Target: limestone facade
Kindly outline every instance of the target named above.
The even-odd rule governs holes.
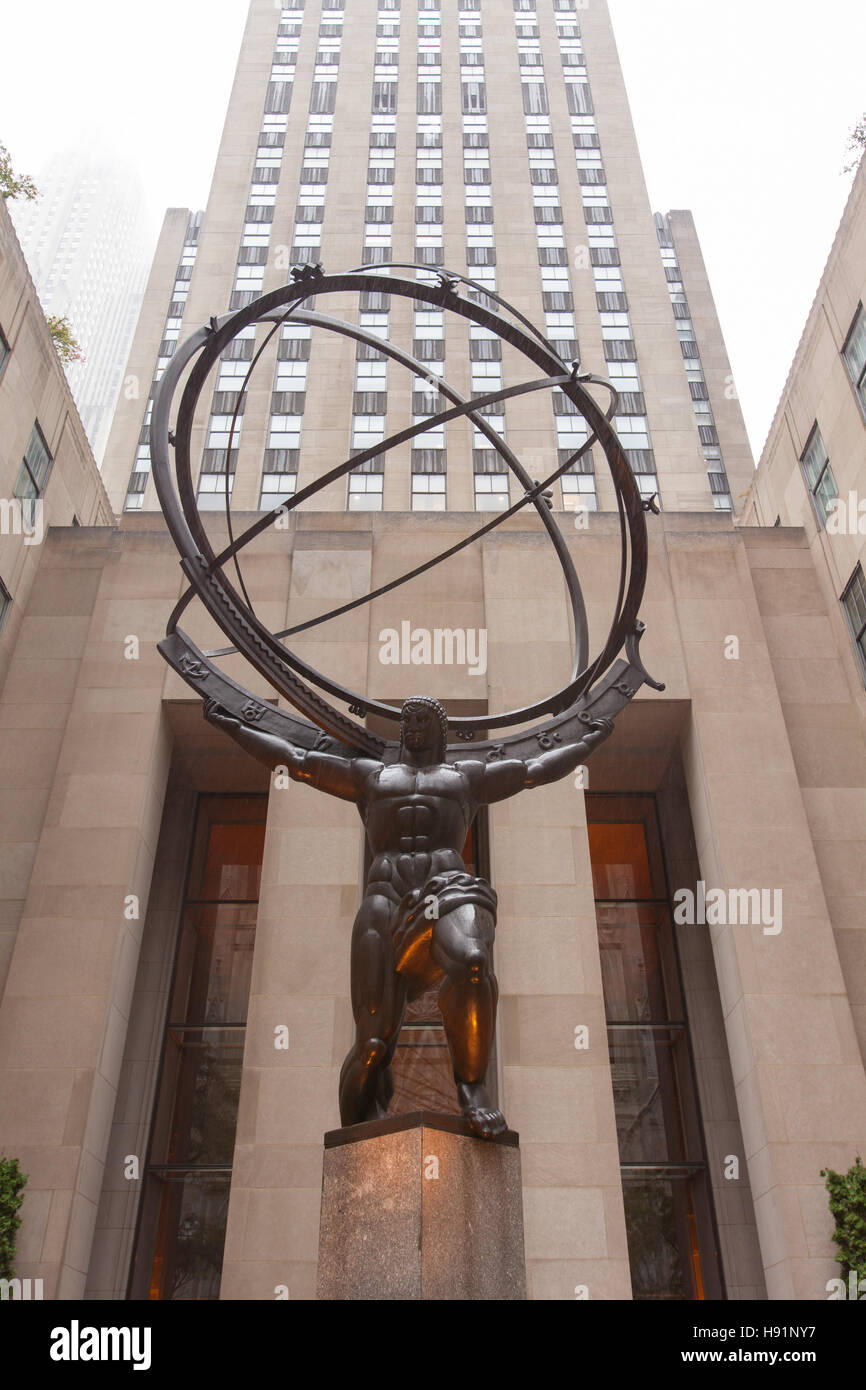
[[[838,694],[837,724],[853,717],[829,637],[832,614],[809,615],[823,642],[793,641],[809,557],[801,529],[735,529],[725,516],[652,517],[644,658],[666,691],[642,691],[590,768],[590,792],[654,792],[667,827],[671,891],[700,877],[713,887],[779,889],[785,913],[777,934],[755,923],[678,927],[679,948],[727,1296],[820,1299],[834,1268],[821,1166],[848,1167],[866,1139],[866,1078],[853,1017],[858,979],[837,941],[811,796],[803,787],[789,692],[811,672]],[[22,1274],[43,1277],[47,1296],[125,1297],[141,1186],[123,1175],[127,1157],[146,1152],[193,803],[198,792],[267,790],[267,774],[201,721],[197,703],[154,649],[181,583],[174,552],[158,517],[139,516],[116,528],[54,528],[45,543],[31,601],[42,617],[32,645],[14,654],[0,710],[5,727],[25,707],[38,754],[9,765],[21,804],[48,793],[0,1010],[0,1120],[5,1145],[30,1173],[20,1245]],[[491,810],[491,873],[501,901],[498,934],[500,1103],[521,1137],[528,1284],[533,1298],[630,1297],[629,1267],[583,791],[569,778]],[[323,1132],[337,1127],[336,1078],[351,1036],[349,937],[363,870],[362,830],[355,809],[294,784],[270,794],[221,1296],[270,1299],[279,1284],[299,1298],[314,1296]],[[379,698],[397,699],[422,685],[444,699],[478,699],[478,678],[456,667],[405,671],[379,663],[380,632],[409,616],[416,626],[487,626],[492,657],[483,683],[491,706],[542,694],[570,663],[562,579],[539,531],[514,518],[432,587],[420,582],[336,623],[332,641],[306,640],[303,649]],[[257,605],[270,621],[356,593],[406,555],[406,516],[299,514],[288,532],[266,532],[253,561]],[[592,633],[599,634],[619,549],[616,518],[599,514],[571,543],[586,586]],[[469,517],[451,514],[412,519],[412,557],[433,552],[464,531]],[[833,803],[841,766],[817,747],[813,760]],[[78,616],[76,651],[58,653],[55,637],[68,629],[70,603]],[[274,1026],[285,1023],[299,1045],[281,1053],[272,1046]],[[207,645],[211,623],[195,618],[189,634]],[[574,1049],[575,1025],[589,1026],[590,1047]],[[730,1155],[742,1159],[736,1179],[723,1176]],[[129,635],[139,637],[138,659],[124,656]],[[739,636],[739,659],[726,659],[730,636]],[[125,915],[130,894],[138,898],[138,918]]]

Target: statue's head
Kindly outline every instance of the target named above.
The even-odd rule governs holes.
[[[401,722],[400,754],[407,750],[416,755],[427,754],[427,760],[433,764],[443,761],[447,744],[447,714],[441,703],[431,697],[415,696],[406,700],[401,709]]]

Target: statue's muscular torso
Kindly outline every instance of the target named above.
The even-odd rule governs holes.
[[[464,867],[462,849],[477,806],[468,775],[456,765],[438,764],[416,768],[404,762],[372,770],[365,781],[359,807],[374,857],[368,876],[367,892],[389,890],[386,895],[400,897],[410,889],[422,887],[432,874]]]
[[[484,1085],[495,1021],[497,990],[490,959],[497,901],[489,885],[465,873],[461,850],[477,808],[565,776],[612,727],[610,719],[595,720],[584,738],[525,759],[500,757],[503,750],[450,764],[431,760],[444,755],[435,738],[434,716],[439,710],[443,744],[445,736],[445,714],[435,702],[418,699],[405,702],[401,716],[401,761],[387,764],[359,755],[348,757],[305,748],[246,725],[211,700],[205,707],[206,716],[267,766],[359,807],[373,855],[365,896],[353,926],[351,986],[357,1036],[340,1073],[340,1114],[345,1126],[386,1115],[395,1088],[391,1066],[408,999],[441,980],[439,999],[461,1110],[475,1134],[490,1138],[507,1128],[503,1115],[491,1102]],[[445,914],[418,917],[427,883]]]

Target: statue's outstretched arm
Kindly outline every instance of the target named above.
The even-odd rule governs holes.
[[[585,737],[573,744],[557,747],[525,762],[526,776],[525,786],[529,788],[554,782],[567,775],[580,765],[596,746],[607,738],[613,731],[613,720],[608,718],[594,719]]]
[[[204,714],[206,719],[229,734],[243,749],[272,770],[283,766],[294,780],[306,782],[322,791],[342,799],[357,802],[362,786],[364,776],[374,765],[372,759],[350,759],[312,750],[306,750],[278,737],[248,726],[221,708],[214,699],[205,703]]]
[[[608,737],[613,728],[613,720],[606,718],[595,719],[584,738],[573,743],[558,747],[527,760],[507,759],[484,764],[481,783],[477,793],[480,804],[488,804],[505,799],[523,790],[554,782],[567,775],[582,763],[596,745]]]

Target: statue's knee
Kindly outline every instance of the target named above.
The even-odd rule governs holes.
[[[357,1050],[361,1064],[368,1069],[376,1067],[384,1058],[387,1052],[387,1044],[379,1038],[361,1040],[358,1045]]]
[[[476,945],[469,949],[465,957],[465,967],[470,984],[480,984],[485,980],[489,971],[489,954],[485,947],[480,945]]]

